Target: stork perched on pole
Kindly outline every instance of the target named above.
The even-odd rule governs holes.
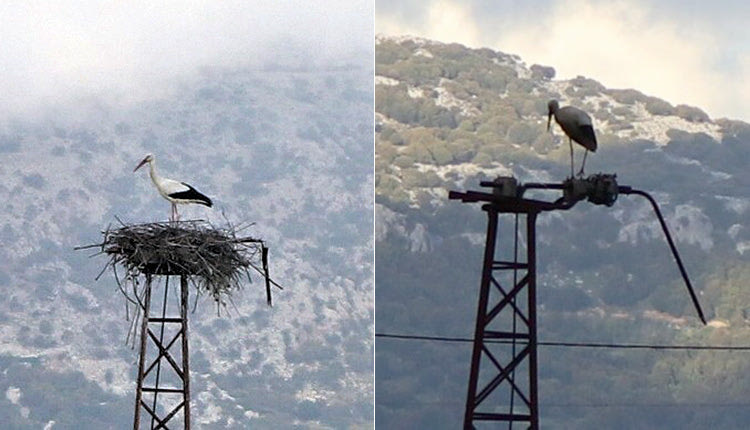
[[[574,162],[572,140],[581,145],[586,149],[581,168],[578,175],[583,177],[586,158],[588,151],[595,152],[597,148],[597,142],[590,116],[582,110],[572,106],[567,106],[560,108],[557,100],[551,100],[548,104],[548,122],[547,131],[550,130],[551,119],[554,114],[555,119],[569,139],[571,163],[571,179],[574,175]]]
[[[151,154],[147,154],[134,170],[134,172],[143,166],[148,163],[150,168],[150,176],[153,183],[161,195],[171,203],[171,210],[170,221],[175,221],[179,220],[179,215],[177,211],[177,204],[186,204],[193,203],[200,204],[211,207],[212,203],[211,199],[197,191],[197,190],[187,183],[161,177],[156,173],[155,166],[155,157]]]

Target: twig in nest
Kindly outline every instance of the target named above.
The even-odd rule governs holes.
[[[128,225],[117,218],[122,227],[112,229],[110,225],[103,233],[103,243],[84,246],[75,249],[101,248],[101,253],[111,256],[104,268],[111,267],[115,273],[115,278],[121,291],[130,302],[143,304],[134,283],[133,298],[128,295],[122,286],[116,272],[117,264],[125,269],[125,280],[137,281],[139,275],[188,275],[199,293],[207,293],[213,298],[219,308],[226,305],[232,294],[241,288],[243,279],[250,279],[250,269],[256,271],[266,279],[267,301],[271,306],[270,284],[282,289],[284,288],[268,277],[267,249],[263,240],[249,237],[237,238],[237,229],[231,227],[219,229],[204,221],[193,220],[177,222]],[[247,229],[252,224],[242,226]]]

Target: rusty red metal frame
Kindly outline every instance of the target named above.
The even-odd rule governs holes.
[[[152,280],[152,275],[146,275],[146,280],[142,310],[142,319],[140,343],[140,352],[136,394],[134,421],[134,430],[139,430],[141,426],[141,410],[145,411],[150,419],[150,429],[168,429],[167,425],[170,420],[182,412],[184,430],[190,430],[190,389],[187,310],[188,304],[188,287],[186,275],[180,275],[179,317],[167,317],[168,285],[169,275],[166,276],[162,316],[154,317],[150,316]],[[158,412],[158,401],[159,395],[177,395],[182,396],[182,401],[170,411],[163,415]],[[178,387],[163,387],[159,386],[162,364],[176,374],[182,386]],[[169,324],[178,325],[179,329],[166,343],[164,338],[165,326]],[[175,347],[179,339],[181,350],[181,363],[177,362],[170,351]],[[146,368],[148,345],[158,351],[156,356]],[[155,382],[153,386],[146,386],[145,382],[151,371],[155,372]],[[153,395],[153,401],[150,406],[144,399],[144,393],[149,393]],[[155,324],[159,329],[158,337],[150,327]]]
[[[488,214],[487,230],[468,389],[464,419],[464,430],[475,429],[475,422],[508,422],[510,428],[516,422],[526,422],[530,430],[537,430],[539,426],[537,363],[536,290],[536,218],[540,212],[571,209],[578,201],[586,199],[595,204],[613,206],[619,194],[636,194],[648,199],[658,219],[700,319],[705,324],[706,320],[684,266],[656,201],[646,192],[627,186],[618,186],[614,175],[599,174],[584,178],[569,179],[562,183],[536,183],[518,184],[514,177],[500,177],[494,181],[480,182],[482,186],[493,188],[491,192],[477,191],[449,192],[449,199],[460,200],[465,203],[483,202],[482,210]],[[498,231],[498,218],[500,214],[526,215],[526,262],[519,262],[515,249],[512,261],[495,260]],[[523,198],[527,190],[554,190],[563,192],[563,196],[554,201]],[[502,404],[487,405],[487,398],[500,387],[507,387],[509,401],[504,412]],[[504,271],[514,271],[510,290],[498,279]],[[496,339],[510,340],[512,347],[493,351],[497,346]],[[501,330],[488,328],[501,322],[512,321],[511,329]],[[515,376],[517,370],[526,370],[529,379],[519,381]],[[513,400],[517,397],[522,401],[518,412]],[[491,291],[497,291],[497,300],[491,304]],[[517,244],[519,232],[516,226],[514,239]],[[523,299],[525,293],[526,305],[519,304],[518,299]],[[480,387],[480,378],[485,383]]]
[[[481,208],[488,214],[488,224],[470,373],[464,421],[464,429],[473,429],[475,421],[527,422],[532,429],[538,428],[537,361],[535,233],[537,210],[525,211],[527,243],[525,262],[519,262],[516,254],[511,261],[496,260],[496,251],[499,211],[497,206],[488,203]],[[518,397],[522,402],[518,405],[510,403],[505,411],[498,412],[498,405],[487,405],[487,399],[496,390],[506,386],[513,398]],[[504,284],[498,273],[512,271],[514,279],[510,286]],[[514,375],[526,365],[528,380],[518,380]],[[497,339],[511,340],[512,348],[486,341]],[[507,327],[510,319],[504,316],[512,313],[512,327]],[[491,301],[491,291],[497,292],[495,301]],[[485,369],[484,376],[480,382],[480,368]],[[499,328],[494,328],[497,322],[501,323]]]

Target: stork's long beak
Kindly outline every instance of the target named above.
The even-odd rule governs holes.
[[[148,163],[148,157],[147,157],[143,159],[133,171],[134,172],[138,170],[140,168],[147,163]]]
[[[548,117],[547,132],[551,131],[550,130],[551,120],[552,116],[552,112],[550,112],[548,113]]]

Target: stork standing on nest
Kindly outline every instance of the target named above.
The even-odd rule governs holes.
[[[156,173],[155,166],[155,158],[152,154],[148,154],[137,166],[134,170],[134,172],[143,166],[148,163],[150,168],[150,176],[153,183],[161,195],[171,203],[171,210],[170,221],[175,221],[179,220],[179,215],[177,211],[177,204],[185,204],[194,203],[212,207],[212,202],[210,198],[204,195],[187,183],[161,177]]]
[[[572,106],[567,106],[560,108],[557,100],[551,100],[548,104],[548,122],[547,131],[550,130],[551,119],[554,114],[555,119],[569,139],[571,162],[571,179],[574,175],[574,166],[573,149],[572,140],[581,145],[586,149],[581,168],[578,175],[583,177],[586,158],[588,151],[595,152],[597,148],[597,142],[590,116],[582,110]]]

